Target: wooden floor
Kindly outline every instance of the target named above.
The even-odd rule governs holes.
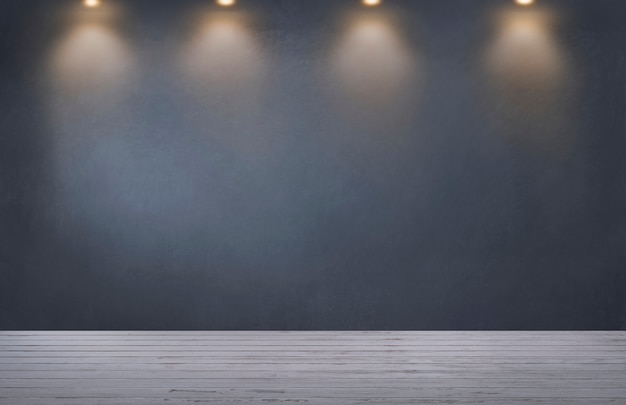
[[[554,333],[502,332],[233,332],[0,332],[0,405],[49,405],[258,404],[401,405],[458,404],[509,405],[517,404],[584,405],[626,404],[626,334],[618,332],[558,332]]]

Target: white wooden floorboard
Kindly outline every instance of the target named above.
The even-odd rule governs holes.
[[[626,334],[621,332],[230,332],[148,332],[144,331],[102,332],[55,331],[50,332],[10,331],[0,333],[0,405],[51,405],[244,404],[372,405],[449,404],[517,405],[521,404],[626,405]]]

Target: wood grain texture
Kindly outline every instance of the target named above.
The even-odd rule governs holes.
[[[345,405],[469,404],[502,405],[532,404],[595,405],[626,405],[626,333],[619,332],[259,332],[39,332],[14,331],[0,333],[0,405],[37,405],[272,404]]]

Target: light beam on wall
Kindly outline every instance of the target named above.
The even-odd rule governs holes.
[[[73,94],[77,97],[94,92],[109,92],[124,85],[129,78],[129,74],[132,69],[133,57],[125,42],[119,37],[113,29],[103,24],[91,23],[79,24],[71,29],[59,43],[53,53],[52,66],[52,76],[59,92]]]
[[[135,65],[133,52],[120,30],[120,23],[123,19],[122,10],[109,4],[102,4],[96,0],[86,0],[84,4],[88,6],[101,6],[94,10],[86,13],[79,7],[71,8],[63,12],[63,30],[58,37],[54,38],[50,50],[48,61],[48,71],[54,94],[72,99],[96,97],[105,94],[110,94],[125,87],[131,80]]]
[[[115,175],[111,175],[111,166],[120,161],[112,163],[101,158],[120,137],[127,133],[130,120],[129,100],[137,73],[134,53],[120,29],[123,18],[123,11],[106,2],[96,9],[85,12],[83,5],[78,3],[72,8],[60,11],[59,26],[65,29],[58,36],[52,39],[45,67],[48,80],[46,98],[50,123],[53,132],[47,150],[53,163],[50,180],[54,193],[51,207],[63,207],[60,212],[71,212],[71,215],[53,217],[60,222],[58,231],[72,233],[90,226],[97,226],[100,231],[108,225],[90,210],[98,211],[102,207],[103,195],[113,199],[118,196],[104,192],[94,193],[93,189],[108,190]],[[89,224],[84,218],[90,218]]]
[[[184,76],[191,92],[201,97],[220,97],[225,107],[229,104],[237,109],[248,101],[253,102],[259,94],[268,74],[268,62],[265,50],[254,28],[255,22],[251,15],[242,11],[209,12],[201,14],[184,46],[181,58]]]
[[[551,21],[548,14],[541,12],[526,11],[507,13],[501,17],[499,32],[489,51],[488,62],[491,72],[498,77],[511,82],[514,80],[525,88],[529,86],[538,87],[550,87],[555,81],[559,82],[566,69],[566,62],[561,50],[551,31]]]
[[[496,16],[497,30],[486,54],[486,70],[492,93],[495,110],[502,112],[498,118],[506,129],[502,133],[515,133],[516,141],[530,142],[535,146],[544,149],[558,148],[566,131],[568,118],[565,113],[573,98],[571,92],[573,87],[570,72],[571,68],[566,55],[556,36],[557,15],[549,10],[530,9],[518,10],[504,11]]]
[[[54,120],[62,127],[69,125],[71,121],[78,122],[105,113],[127,95],[135,76],[135,59],[133,52],[121,33],[119,26],[122,16],[120,10],[108,4],[86,14],[78,9],[67,10],[64,20],[65,30],[54,40],[51,47],[47,66],[50,86],[50,96]]]
[[[341,21],[337,39],[332,44],[328,59],[327,73],[330,79],[330,89],[333,100],[337,103],[337,110],[352,120],[368,125],[373,121],[383,124],[387,121],[395,121],[399,124],[398,119],[414,104],[422,74],[415,50],[404,35],[401,20],[397,15],[376,10],[353,13]]]

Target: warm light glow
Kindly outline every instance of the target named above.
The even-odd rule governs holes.
[[[370,6],[371,7],[380,5],[382,2],[382,0],[363,0],[363,4],[366,6]]]
[[[518,5],[527,6],[534,4],[535,0],[516,0],[516,2]]]
[[[541,151],[552,153],[560,151],[567,142],[567,135],[572,133],[568,124],[575,121],[567,113],[574,98],[571,73],[572,65],[555,32],[558,16],[546,10],[510,10],[497,15],[498,30],[492,35],[493,41],[486,52],[485,64],[488,80],[492,105],[489,111],[498,111],[497,115],[490,113],[495,123],[503,128],[500,132],[517,142],[527,144]]]
[[[235,5],[236,1],[237,0],[217,0],[217,4],[224,7],[229,7]]]
[[[254,19],[244,12],[235,11],[231,12],[213,12],[197,15],[198,21],[182,50],[181,61],[191,92],[206,101],[209,96],[221,99],[221,105],[243,110],[245,103],[253,103],[261,92],[261,88],[266,81],[266,74],[268,73],[266,52],[254,29]]]
[[[560,48],[550,30],[552,22],[545,13],[512,13],[501,16],[500,23],[500,30],[495,37],[488,54],[488,65],[492,76],[516,83],[525,90],[532,86],[544,90],[554,85],[563,74],[566,68],[564,59]]]
[[[52,121],[59,134],[75,133],[73,125],[79,126],[88,122],[93,123],[96,117],[106,117],[108,112],[116,109],[128,95],[135,76],[135,62],[132,50],[119,34],[113,25],[85,19],[73,25],[59,38],[51,49],[48,67],[50,90],[49,96]]]
[[[121,86],[127,76],[132,64],[131,52],[123,41],[112,28],[105,25],[95,24],[85,24],[75,27],[62,39],[54,51],[52,63],[54,79],[60,90],[76,95],[92,92],[111,90],[117,84]]]
[[[358,12],[340,21],[341,29],[329,54],[329,65],[327,70],[330,94],[337,105],[336,111],[351,121],[370,128],[387,125],[390,121],[397,123],[411,114],[406,114],[408,106],[414,107],[421,79],[421,70],[414,50],[403,35],[401,18],[393,13],[368,13]]]
[[[84,5],[91,8],[98,7],[100,4],[100,0],[84,0]]]

